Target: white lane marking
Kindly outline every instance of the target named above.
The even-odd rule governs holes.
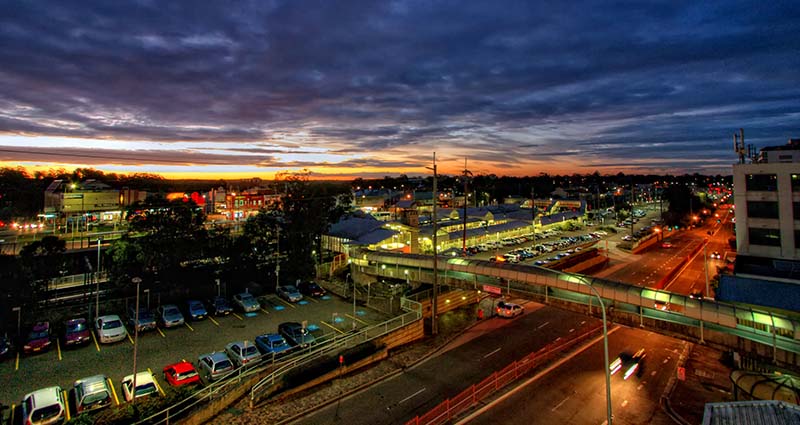
[[[628,404],[628,400],[624,400],[622,404],[620,405],[623,407],[624,407]]]
[[[668,363],[669,359],[664,359],[663,364],[664,364]]]
[[[546,322],[542,324],[537,327],[537,329],[540,329],[549,324],[549,322]]]
[[[423,388],[413,394],[401,400],[397,403],[398,405],[403,403],[404,402],[409,400],[417,395],[418,395],[426,390],[426,388]]]
[[[587,322],[585,320],[581,322],[581,325],[585,324]]]
[[[651,374],[651,376],[655,376],[656,375],[656,371],[652,371]]]
[[[567,401],[570,397],[571,396],[568,396],[554,407],[551,410],[551,412],[554,412]]]
[[[501,347],[483,356],[484,359],[500,351],[501,349]]]
[[[641,385],[638,385],[637,390],[641,390],[643,388],[643,384],[639,384]]]
[[[573,328],[568,331],[571,333],[575,331],[576,330]]]

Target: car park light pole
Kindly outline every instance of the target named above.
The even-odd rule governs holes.
[[[12,308],[12,312],[17,312],[18,319],[17,324],[17,333],[18,337],[20,335],[21,327],[21,308],[22,307],[18,306]]]
[[[133,378],[131,392],[132,394],[131,405],[135,404],[136,397],[137,359],[137,354],[139,319],[139,289],[142,279],[138,277],[133,277],[132,282],[136,284],[136,295],[135,310],[133,356]]]

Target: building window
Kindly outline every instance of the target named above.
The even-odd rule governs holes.
[[[795,221],[800,220],[800,202],[793,202],[793,215]]]
[[[781,246],[780,233],[778,229],[769,229],[753,228],[749,228],[748,231],[750,244],[754,245],[775,246]]]
[[[746,190],[751,191],[765,191],[772,192],[777,191],[777,175],[773,174],[748,174],[746,177]]]
[[[795,248],[800,248],[800,230],[795,230],[794,233]]]
[[[796,192],[800,191],[800,174],[792,174],[791,176],[791,180],[792,192]]]
[[[763,201],[747,201],[747,216],[753,218],[760,218],[779,219],[779,210],[777,202]]]

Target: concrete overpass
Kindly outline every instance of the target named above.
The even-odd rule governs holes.
[[[724,346],[745,354],[756,355],[795,366],[800,365],[800,322],[797,318],[761,309],[707,300],[693,299],[687,296],[574,273],[561,272],[530,265],[500,263],[464,258],[449,258],[440,256],[438,263],[439,284],[481,290],[484,285],[492,285],[530,295],[545,303],[586,310],[590,313],[595,313],[592,303],[596,300],[587,285],[591,285],[598,291],[615,322],[651,328],[660,332]],[[366,251],[351,257],[351,273],[429,283],[433,282],[433,256]]]

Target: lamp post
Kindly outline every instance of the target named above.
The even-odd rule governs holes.
[[[99,279],[100,257],[100,245],[103,238],[98,238],[97,243],[97,264],[94,275],[96,287],[95,290],[96,297],[96,301],[95,318],[99,317]]]
[[[706,297],[710,297],[709,285],[708,268],[708,261],[706,247],[707,249],[707,244],[704,244],[703,247],[704,265],[704,269],[705,283],[706,291],[705,295]]]
[[[132,391],[132,397],[131,404],[134,405],[136,400],[137,356],[139,312],[139,289],[142,279],[138,277],[133,277],[132,282],[136,284],[136,295],[135,310],[134,333],[133,362],[133,379],[131,393]]]
[[[18,319],[17,324],[17,333],[18,337],[20,335],[21,327],[21,308],[22,307],[18,306],[12,308],[12,312],[17,312]]]
[[[612,413],[610,377],[609,365],[608,344],[608,338],[606,314],[605,306],[602,299],[597,291],[592,285],[581,278],[577,278],[579,283],[588,287],[599,301],[602,313],[603,329],[604,355],[604,367],[606,384],[607,418],[607,424],[612,425],[613,414]]]

